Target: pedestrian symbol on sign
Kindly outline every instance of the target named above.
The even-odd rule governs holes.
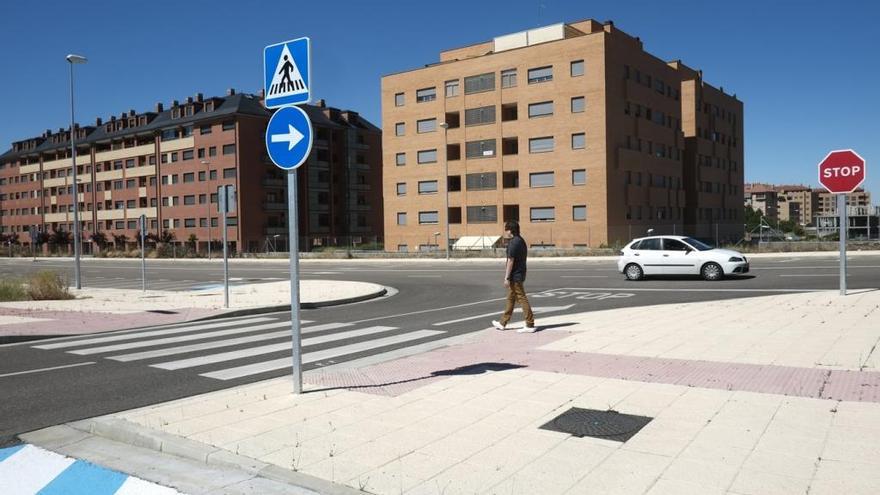
[[[307,103],[310,99],[309,43],[307,37],[268,46],[264,49],[265,83],[265,100],[267,108],[275,108],[286,105],[302,103]]]

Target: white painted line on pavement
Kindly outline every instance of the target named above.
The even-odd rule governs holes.
[[[268,324],[229,329],[204,333],[198,333],[181,336],[132,342],[77,350],[68,352],[72,354],[81,355],[89,355],[137,348],[152,347],[160,345],[191,341],[244,333],[250,333],[258,331],[278,328],[289,327],[290,322],[277,322]]]
[[[579,276],[560,276],[560,278],[608,278],[608,276],[594,275],[583,275]]]
[[[153,358],[204,350],[275,339],[275,338],[290,337],[291,332],[290,329],[261,335],[242,337],[206,343],[201,343],[162,349],[108,357],[107,359],[124,362]],[[319,325],[304,328],[302,333],[308,333],[317,331],[352,326],[349,324],[333,323],[331,324]]]
[[[130,475],[113,495],[177,495],[181,494],[177,490],[167,487],[148,482]]]
[[[38,492],[72,464],[75,460],[56,453],[41,449],[31,445],[27,445],[0,464],[0,493],[7,494],[33,494]]]
[[[95,362],[84,362],[74,364],[38,369],[16,372],[9,373],[5,374],[0,374],[0,378],[12,376],[28,374],[55,370],[60,369],[64,369],[87,365],[96,364]]]
[[[435,323],[432,324],[435,326],[443,326],[466,321],[494,316],[498,316],[502,311],[496,311],[489,313],[466,317],[458,319]],[[533,311],[536,314],[567,310],[574,306],[574,304],[566,306],[535,307],[534,306]],[[523,308],[517,308],[513,311],[516,313],[521,313]]]
[[[432,330],[421,330],[411,333],[344,346],[323,351],[318,351],[304,354],[303,364],[308,364],[346,355],[419,339],[440,334],[445,332]],[[205,377],[223,380],[228,380],[292,367],[291,357],[275,360],[206,373],[199,375]]]
[[[117,334],[110,336],[90,338],[33,346],[34,348],[43,349],[53,349],[71,347],[75,347],[84,345],[134,339],[141,337],[148,337],[178,333],[183,333],[201,330],[233,326],[243,324],[248,324],[274,320],[273,318],[263,317],[257,317],[246,320],[241,320],[216,323],[203,323],[160,330],[148,330],[121,334]]]
[[[839,274],[780,274],[779,277],[839,277]]]
[[[151,365],[151,367],[169,370],[174,370],[193,367],[245,358],[263,354],[285,351],[291,349],[291,342],[286,342],[209,355]],[[310,339],[303,339],[302,346],[323,343],[379,333],[395,329],[395,327],[377,326],[325,336],[317,337]]]
[[[632,291],[655,292],[745,292],[747,293],[752,292],[768,293],[791,292],[795,293],[808,292],[821,292],[837,289],[734,289],[690,288],[639,288],[628,287],[624,288],[570,288],[556,289],[557,291],[566,290],[603,291],[624,291],[628,292]],[[546,292],[553,292],[551,291],[543,291]]]

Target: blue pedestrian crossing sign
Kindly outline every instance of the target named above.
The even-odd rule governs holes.
[[[310,41],[308,37],[296,39],[264,47],[264,75],[265,107],[270,108],[276,108],[289,105],[311,102]]]
[[[270,119],[266,133],[266,146],[270,159],[279,167],[286,170],[296,169],[306,161],[312,148],[313,134],[311,123],[306,112],[299,107],[293,106],[287,106],[277,110]]]

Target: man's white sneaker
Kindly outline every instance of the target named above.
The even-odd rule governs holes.
[[[517,333],[532,333],[536,332],[537,328],[536,326],[525,326],[517,330]]]
[[[504,324],[503,326],[499,321],[495,320],[493,320],[492,322],[492,326],[496,329],[500,331],[504,331],[506,329]]]

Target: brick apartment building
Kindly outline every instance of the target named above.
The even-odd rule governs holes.
[[[586,20],[497,37],[491,41],[441,52],[439,63],[382,77],[382,103],[386,250],[418,250],[434,244],[446,249],[443,231],[449,221],[451,242],[466,236],[500,235],[504,219],[518,219],[530,244],[564,248],[624,242],[649,230],[734,239],[742,237],[743,107],[741,101],[704,82],[700,73],[677,61],[665,62],[644,51],[642,42],[607,23]]]
[[[175,100],[167,109],[160,103],[148,112],[129,111],[76,129],[78,196],[84,252],[93,252],[90,234],[103,231],[112,243],[113,235],[124,235],[134,243],[140,215],[147,215],[149,233],[173,232],[177,243],[184,243],[194,234],[199,250],[206,250],[210,238],[217,249],[222,235],[217,207],[217,187],[226,183],[236,185],[238,210],[228,220],[228,237],[231,249],[250,252],[288,248],[286,174],[269,162],[265,149],[264,134],[270,115],[257,95],[238,94],[230,88],[226,96],[205,98],[200,93],[181,102]],[[315,130],[314,148],[307,162],[298,171],[300,231],[302,250],[315,246],[364,242],[382,236],[381,159],[381,131],[356,113],[328,107],[322,101],[305,107]],[[42,232],[73,231],[73,192],[69,130],[62,129],[13,143],[11,149],[0,156],[0,233],[17,234],[21,243],[30,245],[32,225]]]
[[[744,204],[756,210],[760,209],[764,215],[772,220],[788,221],[792,220],[803,226],[814,225],[817,217],[832,217],[837,215],[836,195],[828,192],[823,188],[814,188],[803,185],[779,185],[759,183],[747,183],[744,188]],[[847,206],[858,211],[860,216],[870,215],[871,197],[869,192],[861,188],[847,194]]]

